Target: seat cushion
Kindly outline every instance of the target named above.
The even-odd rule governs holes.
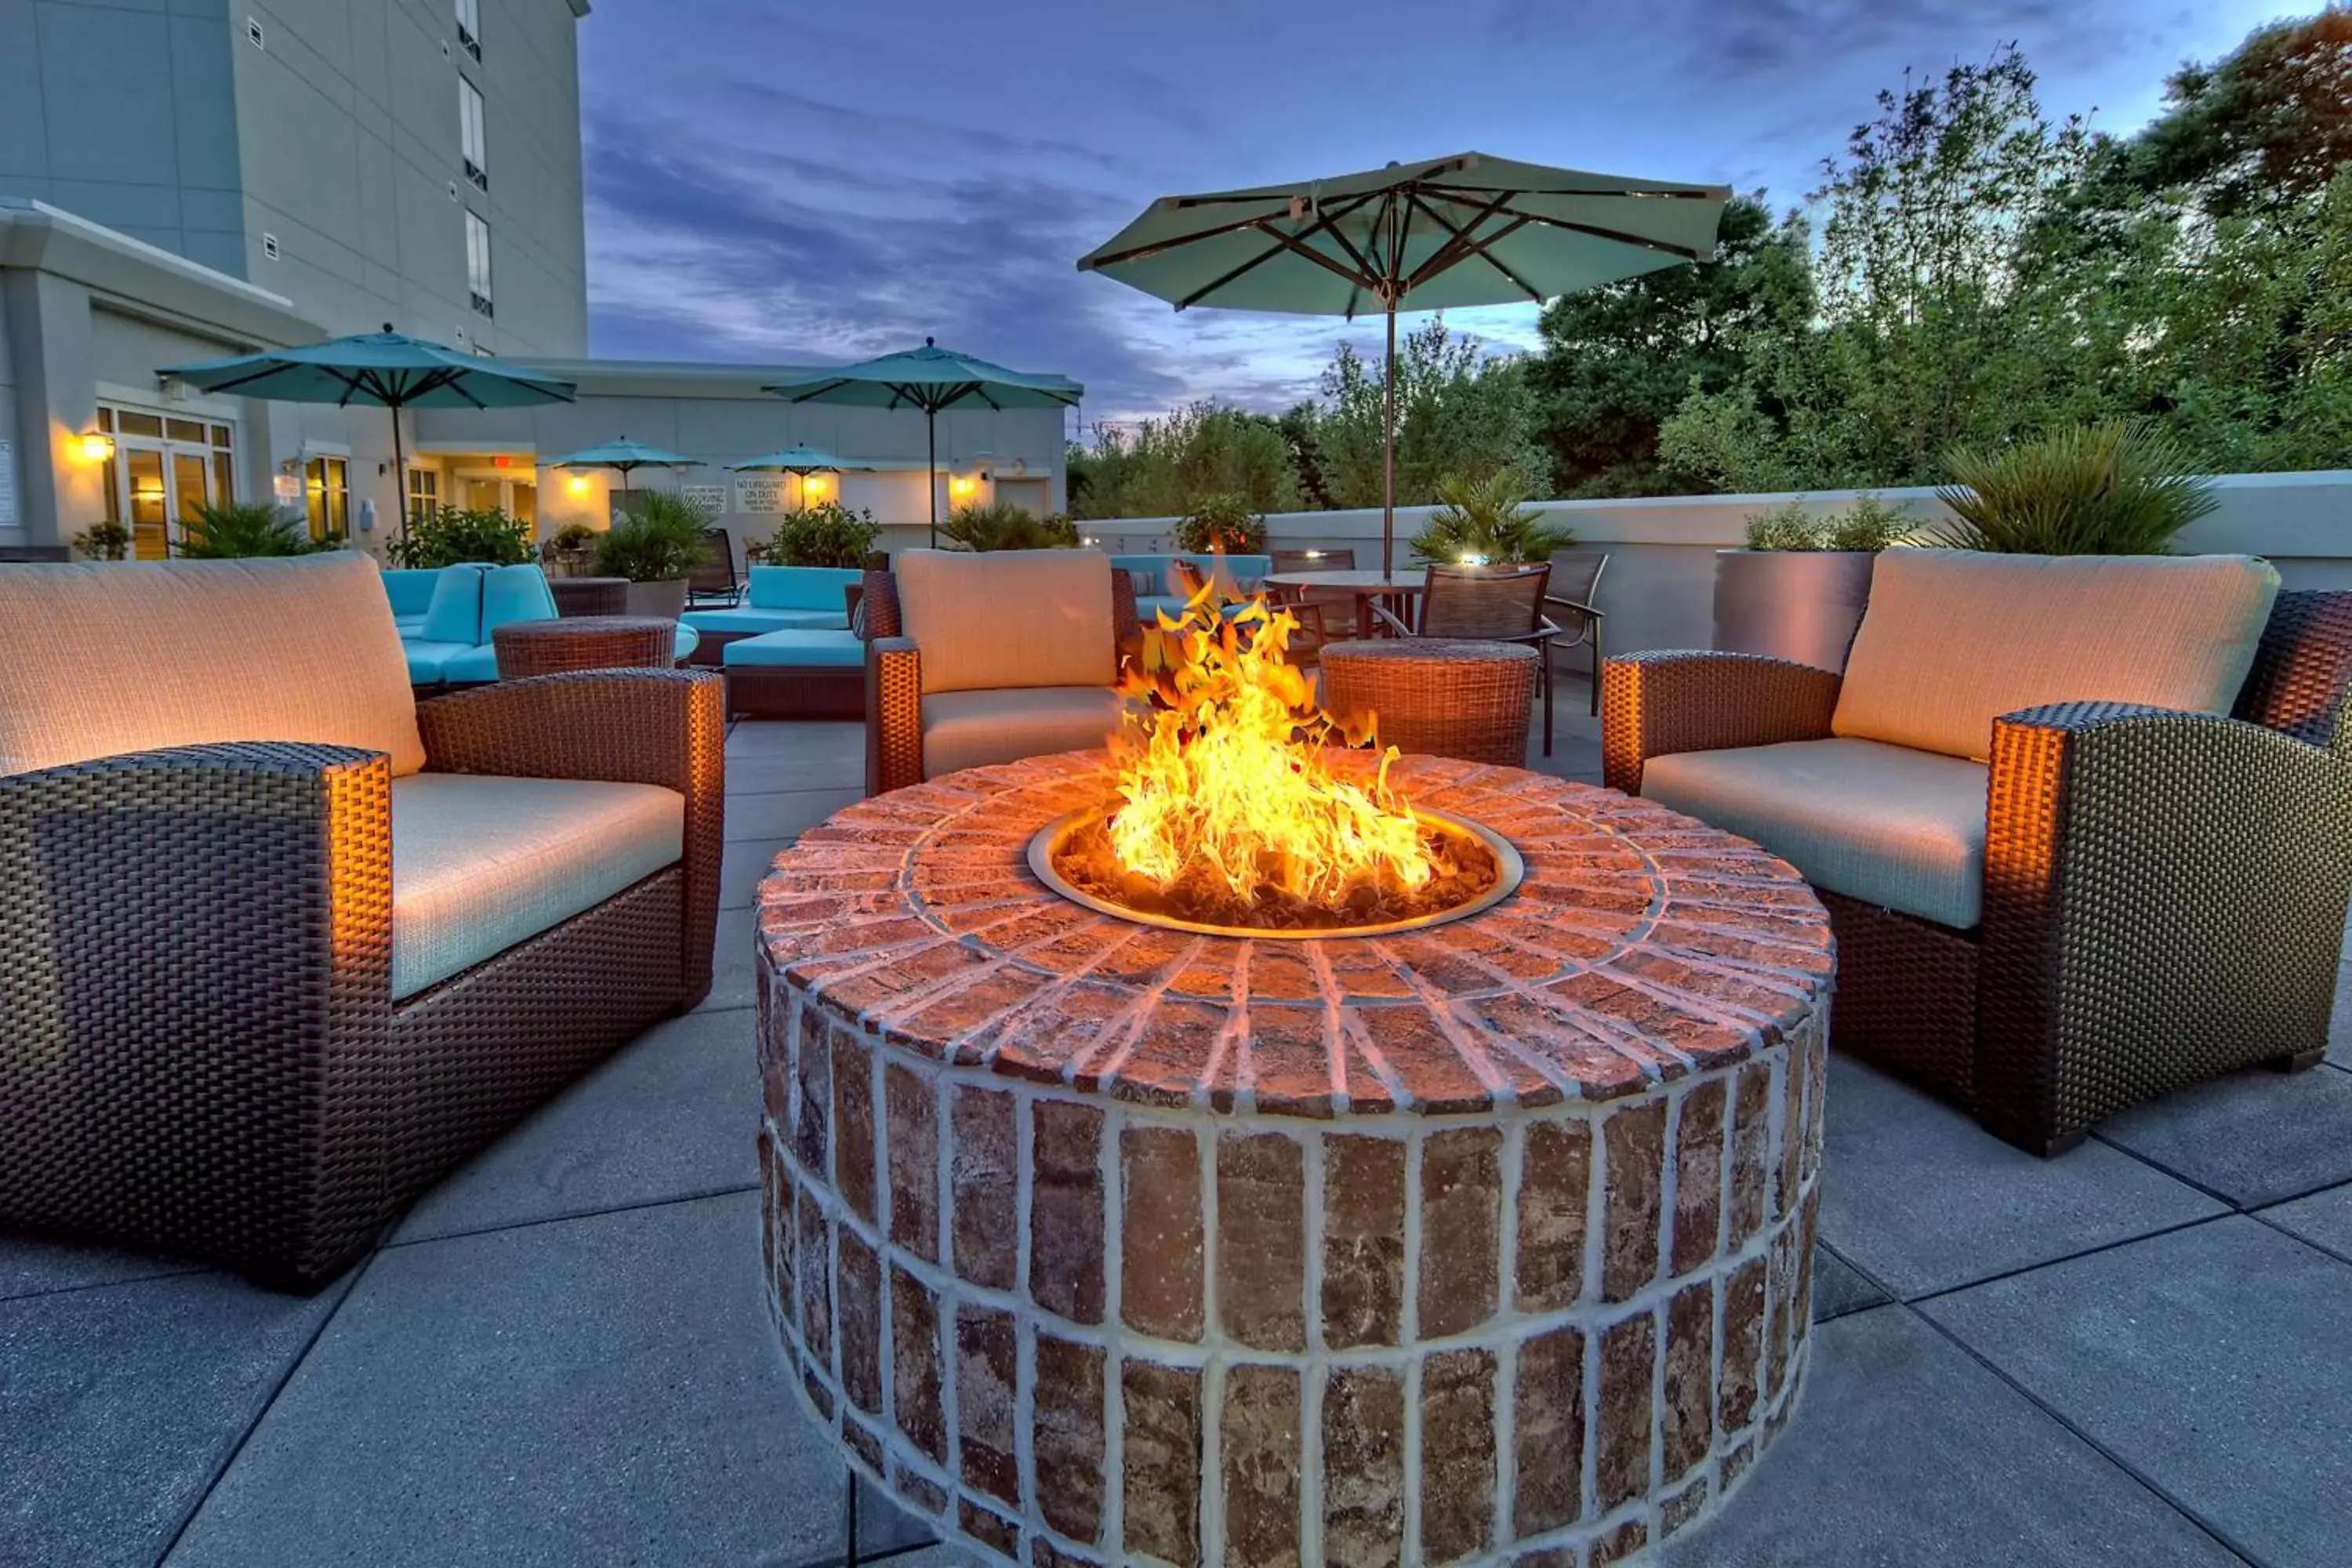
[[[688,658],[698,648],[702,635],[693,626],[681,622],[677,626],[674,642],[674,657],[678,660],[682,661]]]
[[[815,611],[841,616],[834,625],[846,625],[845,588],[862,583],[863,572],[854,569],[766,565],[756,565],[751,568],[748,596],[750,606],[758,609]]]
[[[685,798],[660,785],[423,773],[396,782],[392,792],[393,920],[391,996],[397,1000],[448,978],[592,907],[681,858]]]
[[[427,641],[476,645],[482,641],[481,622],[483,575],[488,569],[478,564],[446,566],[439,573],[419,636]]]
[[[498,626],[529,621],[556,619],[559,612],[542,569],[534,563],[496,567],[483,574],[480,631],[476,640],[486,645]]]
[[[494,644],[486,643],[453,653],[441,665],[442,680],[451,684],[485,683],[499,679]]]
[[[830,611],[808,609],[768,609],[739,607],[687,610],[680,619],[704,632],[757,635],[785,629],[845,629],[850,622],[845,607]]]
[[[405,656],[410,684],[415,687],[439,684],[450,679],[448,671],[453,662],[484,649],[474,644],[434,641],[415,637],[403,642],[403,649]]]
[[[1975,927],[1980,916],[1986,837],[1987,766],[1975,762],[1859,739],[1832,739],[1661,756],[1645,763],[1641,795],[1758,843],[1785,859],[1817,887],[1960,930]]]
[[[0,565],[0,773],[13,773],[121,753],[208,742],[269,740],[343,745],[387,752],[395,776],[415,772],[425,764],[402,643],[374,562],[355,551],[279,559]]]
[[[721,651],[721,663],[726,667],[860,668],[865,663],[865,644],[855,633],[845,630],[784,630],[730,642]]]
[[[422,637],[425,617],[421,614],[411,616],[394,616],[395,626],[403,639]]]
[[[2228,711],[2245,680],[2278,588],[2278,576],[2266,562],[2245,555],[2187,557],[2051,557],[1899,549],[1878,557],[1867,607],[1849,657],[1832,726],[1834,733],[1982,761],[1989,757],[1995,717],[2060,700],[2106,700],[2197,711]]]
[[[966,768],[1099,746],[1118,728],[1123,706],[1117,691],[1106,686],[1010,689],[926,694],[922,700],[924,774],[928,779]]]
[[[964,552],[923,550],[901,552],[896,562],[903,631],[919,648],[923,693],[1026,688],[1108,687],[1116,674],[1111,568],[1103,552],[1083,549]]]

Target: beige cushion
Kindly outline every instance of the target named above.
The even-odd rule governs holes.
[[[2279,584],[2269,563],[2249,556],[2158,557],[2051,557],[1898,549],[1878,557],[1866,612],[1851,650],[1832,731],[1982,761],[1989,757],[1994,718],[2053,701],[2107,700],[2198,711],[2228,711],[2245,680]]]
[[[919,647],[922,692],[1109,685],[1115,678],[1117,653],[1108,556],[1090,549],[979,552],[903,551],[895,561],[904,633]]]
[[[684,800],[677,791],[651,784],[428,773],[396,780],[392,792],[393,883],[392,997],[399,1000],[461,972],[595,905],[681,858]]]
[[[261,741],[331,743],[388,752],[395,776],[416,773],[425,762],[400,636],[375,563],[360,552],[341,551],[292,559],[0,566],[0,775],[150,749],[208,742]]]
[[[961,769],[1100,746],[1119,726],[1123,702],[1115,689],[1101,685],[941,693],[922,698],[924,775],[929,779]]]
[[[1790,862],[1815,886],[1958,929],[1973,928],[1979,921],[1985,850],[1988,768],[1981,763],[1863,740],[1835,739],[1660,756],[1645,763],[1641,795],[1757,842]]]

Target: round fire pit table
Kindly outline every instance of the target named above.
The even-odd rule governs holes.
[[[1613,1562],[1718,1509],[1788,1419],[1805,1363],[1832,940],[1822,910],[1791,868],[1749,844],[1639,799],[1512,769],[1410,756],[1391,774],[1418,805],[1483,823],[1517,846],[1528,875],[1510,899],[1455,923],[1388,936],[1243,940],[1155,928],[1064,901],[1029,874],[1024,852],[1041,826],[1102,797],[1101,753],[1078,753],[956,773],[848,807],[779,857],[758,908],[763,1249],[772,1312],[806,1404],[861,1471],[945,1537],[999,1560],[1032,1564]]]
[[[1377,714],[1380,741],[1409,754],[1423,753],[1515,766],[1526,761],[1530,705],[1538,686],[1539,654],[1530,646],[1497,642],[1394,637],[1327,644],[1321,651],[1323,708],[1335,717],[1349,721],[1367,712]]]
[[[581,576],[551,576],[547,580],[561,616],[619,616],[626,613],[629,580],[623,577]]]
[[[492,636],[499,678],[509,679],[573,670],[615,668],[672,668],[676,662],[677,623],[658,618],[607,616],[519,622],[495,627]]]

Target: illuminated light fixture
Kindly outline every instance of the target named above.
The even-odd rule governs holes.
[[[1483,554],[1465,552],[1459,557],[1459,563],[1465,566],[1480,567],[1488,563],[1488,558]]]
[[[575,473],[567,477],[567,489],[570,494],[575,497],[583,497],[589,494],[593,484],[590,477],[584,474]]]
[[[953,476],[950,482],[951,495],[967,497],[972,495],[977,488],[977,481],[970,476]]]
[[[84,461],[94,464],[105,463],[112,458],[117,448],[112,436],[100,431],[92,431],[82,434],[76,438],[77,452]]]
[[[1319,560],[1325,558],[1326,552],[1319,550],[1311,550],[1304,552],[1306,558],[1311,560]]]

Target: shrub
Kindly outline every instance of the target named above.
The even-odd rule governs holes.
[[[704,535],[711,519],[702,509],[669,491],[641,491],[628,511],[602,535],[596,546],[593,571],[600,575],[625,577],[635,583],[683,580],[709,555],[710,546]]]
[[[1252,554],[1263,552],[1266,546],[1266,529],[1264,515],[1254,512],[1243,496],[1228,492],[1208,492],[1195,498],[1188,514],[1177,522],[1171,533],[1178,550],[1185,553],[1212,553]]]
[[[96,561],[121,561],[128,556],[131,542],[131,531],[121,522],[102,520],[78,532],[70,542],[75,552],[85,559]]]
[[[1830,551],[1878,552],[1907,542],[1916,530],[1916,521],[1899,509],[1870,494],[1863,494],[1845,510],[1823,521],[1821,547]]]
[[[828,500],[783,515],[770,540],[761,546],[759,558],[768,564],[860,569],[872,552],[880,529],[870,509],[851,509],[836,501]]]
[[[436,569],[460,563],[523,563],[534,559],[530,524],[497,508],[477,509],[442,507],[413,516],[404,533],[393,536],[384,552],[392,566],[411,569]]]
[[[552,535],[550,543],[560,553],[572,553],[588,549],[598,537],[598,531],[584,523],[574,521],[564,525]]]
[[[1763,512],[1750,513],[1746,521],[1745,548],[1759,552],[1808,552],[1822,549],[1822,529],[1806,510],[1801,500],[1793,499],[1780,506]]]
[[[2219,504],[2208,481],[2187,473],[2183,449],[2139,420],[2065,426],[1990,456],[1954,449],[1945,462],[1954,482],[1937,492],[1957,520],[1934,531],[1935,542],[1953,548],[2000,552],[2046,554],[2163,554],[2181,530]]]
[[[228,559],[290,556],[339,548],[344,541],[340,532],[314,541],[301,517],[259,503],[199,504],[193,519],[184,520],[184,536],[178,550],[181,556],[197,559]]]
[[[1546,561],[1554,551],[1573,546],[1576,537],[1570,529],[1545,522],[1541,515],[1525,506],[1512,469],[1500,469],[1480,483],[1448,475],[1438,486],[1443,505],[1409,543],[1414,555],[1423,560],[1448,563],[1506,564]]]
[[[976,552],[1075,547],[1077,543],[1076,529],[1066,517],[1040,518],[1010,502],[994,502],[984,505],[975,504],[957,509],[940,531],[954,546]]]

